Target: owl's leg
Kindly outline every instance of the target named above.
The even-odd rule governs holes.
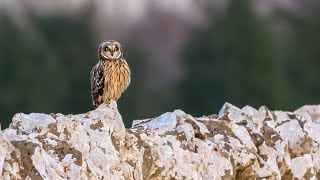
[[[109,99],[105,99],[104,101],[107,106],[110,105],[111,101],[111,99],[107,98]]]
[[[95,108],[98,108],[103,102],[102,96],[97,95],[93,97],[94,99],[93,104]]]

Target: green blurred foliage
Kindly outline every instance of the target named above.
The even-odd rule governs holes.
[[[1,73],[0,80],[1,87],[0,92],[1,96],[0,107],[2,127],[7,127],[14,113],[23,112],[40,112],[49,113],[53,112],[70,113],[78,113],[87,111],[91,108],[90,97],[90,82],[88,78],[91,68],[94,65],[96,57],[96,46],[93,42],[92,32],[88,29],[89,25],[83,16],[76,19],[67,19],[64,17],[54,17],[42,18],[35,16],[32,17],[34,25],[33,29],[28,33],[21,31],[13,24],[9,20],[6,16],[2,16],[0,21],[1,25],[0,32],[0,47],[1,51],[0,58],[0,69]]]
[[[256,15],[247,0],[231,1],[230,5],[226,13],[216,21],[211,21],[206,28],[202,29],[191,38],[184,51],[183,56],[185,67],[187,74],[180,86],[182,107],[188,112],[199,116],[211,112],[217,112],[221,107],[224,102],[229,102],[238,106],[251,105],[257,107],[265,105],[273,109],[289,110],[293,110],[305,104],[318,104],[320,96],[317,92],[319,92],[320,84],[318,67],[320,67],[319,35],[320,19],[319,13],[312,13],[307,17],[303,17],[281,11],[275,15],[277,19],[288,25],[288,33],[278,35],[273,33],[269,22]]]
[[[166,87],[155,92],[145,87],[148,73],[152,73],[150,62],[142,50],[129,40],[122,40],[126,58],[132,71],[132,83],[119,101],[119,109],[127,126],[130,126],[132,120],[152,117],[164,112],[179,108],[191,114],[199,116],[206,114],[216,113],[226,101],[241,107],[248,104],[257,107],[265,105],[272,109],[293,110],[305,104],[319,104],[320,82],[319,78],[320,56],[320,14],[316,7],[304,16],[296,15],[280,10],[269,20],[257,16],[246,0],[231,1],[225,14],[213,18],[201,29],[195,30],[183,48],[181,56],[185,75],[179,84],[171,89]],[[37,112],[47,113],[56,112],[71,114],[86,112],[93,108],[91,103],[89,75],[91,69],[97,61],[97,47],[100,40],[96,41],[95,30],[91,28],[91,21],[90,12],[74,17],[61,16],[45,17],[40,17],[30,14],[32,21],[31,29],[24,31],[11,22],[9,18],[4,15],[0,15],[0,118],[2,127],[7,127],[15,113],[22,112],[26,113]],[[272,29],[275,25],[272,18],[285,25],[285,33],[275,33]]]

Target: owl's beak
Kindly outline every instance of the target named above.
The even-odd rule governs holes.
[[[112,51],[110,52],[113,57],[114,52]]]

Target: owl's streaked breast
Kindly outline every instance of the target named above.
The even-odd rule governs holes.
[[[121,96],[122,93],[126,90],[130,83],[130,75],[131,73],[129,67],[127,63],[124,59],[116,59],[118,60],[113,60],[107,61],[105,66],[104,73],[105,81],[103,99],[106,103],[107,102],[112,99],[113,100],[118,100]]]

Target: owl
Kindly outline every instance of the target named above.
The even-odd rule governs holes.
[[[121,45],[116,41],[112,40],[108,40],[108,41],[101,43],[98,48],[98,62],[92,69],[90,74],[91,78],[90,77],[91,83],[91,91],[92,101],[95,108],[104,102],[109,104],[110,100],[114,100],[116,101],[120,98],[122,93],[126,90],[130,83],[131,79],[131,72],[129,67],[125,59],[124,59]]]

